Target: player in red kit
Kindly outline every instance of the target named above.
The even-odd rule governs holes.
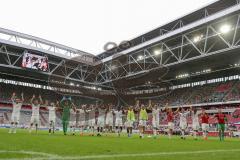
[[[168,127],[169,131],[168,129],[168,135],[170,139],[171,137],[173,132],[174,126],[174,115],[172,111],[172,109],[168,109],[167,113],[168,111],[167,116]]]
[[[218,122],[218,127],[217,125],[218,128],[220,141],[224,141],[224,135],[225,127],[225,123],[227,120],[227,118],[225,114],[223,114],[221,109],[219,109],[217,114],[214,116],[216,117]]]
[[[202,126],[203,136],[204,140],[207,140],[208,133],[209,127],[209,117],[207,113],[206,114],[205,110],[202,110],[201,121],[202,119]]]
[[[174,116],[175,112],[178,112],[179,108],[178,107],[177,111],[174,112],[173,113],[172,108],[168,108],[168,102],[166,105],[165,111],[166,109],[167,115],[168,129],[168,135],[170,140],[173,133],[174,127]]]

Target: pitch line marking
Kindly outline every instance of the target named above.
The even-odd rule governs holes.
[[[59,156],[54,154],[51,154],[43,152],[28,151],[21,150],[17,151],[2,150],[0,150],[0,154],[3,153],[11,153],[20,154],[33,155],[37,155],[49,158],[59,158]],[[0,160],[2,160],[1,157]]]
[[[64,157],[65,156],[58,156],[53,154],[49,154],[41,152],[36,152],[26,151],[22,151],[25,153],[29,153],[33,155],[43,155],[47,157],[28,158],[18,158],[4,159],[0,159],[1,160],[72,160],[91,159],[100,159],[115,158],[134,157],[139,157],[143,156],[144,157],[155,156],[174,155],[181,155],[194,154],[209,153],[228,152],[239,152],[240,150],[240,149],[233,149],[231,150],[214,150],[196,151],[188,151],[170,152],[166,152],[148,153],[130,154],[121,154],[103,155],[98,155],[80,156],[71,156],[73,157],[68,156]],[[8,152],[15,153],[20,153],[17,151],[10,151]]]

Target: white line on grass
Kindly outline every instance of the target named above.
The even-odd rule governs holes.
[[[14,154],[22,154],[36,156],[43,156],[40,158],[44,157],[49,158],[62,158],[58,156],[58,155],[46,153],[44,152],[27,151],[22,150],[18,151],[1,150],[0,149],[0,154],[3,153],[12,154],[16,153]],[[0,160],[2,160],[1,157]]]
[[[40,157],[32,158],[25,158],[19,159],[21,158],[4,159],[0,159],[1,160],[72,160],[91,159],[100,159],[115,158],[134,157],[144,157],[155,156],[174,155],[182,155],[195,154],[210,153],[229,152],[239,152],[240,150],[240,149],[233,149],[229,150],[212,150],[194,151],[188,151],[170,152],[166,152],[148,153],[130,154],[116,154],[102,155],[98,155],[80,156],[76,156],[68,157],[70,156],[64,157],[64,156],[62,157],[50,154],[45,154],[46,158],[44,157],[38,158]],[[15,151],[15,153],[18,153],[18,151]],[[35,152],[37,153],[43,153],[41,152]],[[46,156],[46,155],[50,155],[48,156]],[[44,153],[42,154],[44,155]],[[37,154],[39,155],[41,154]],[[31,154],[31,151],[30,152]]]

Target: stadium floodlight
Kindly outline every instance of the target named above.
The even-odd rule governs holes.
[[[74,83],[71,82],[70,85],[73,86],[74,86]]]
[[[155,52],[154,53],[156,56],[162,53],[162,50],[161,49],[157,49],[153,51]]]
[[[229,32],[231,30],[231,26],[229,24],[225,24],[221,26],[220,29],[220,33],[225,34]]]
[[[142,60],[143,58],[142,54],[141,56],[140,54],[138,57],[138,60]]]
[[[193,39],[193,42],[196,43],[198,42],[202,39],[203,35],[197,35],[199,36],[195,36]]]
[[[240,65],[239,63],[235,63],[234,65],[235,67],[239,67]]]

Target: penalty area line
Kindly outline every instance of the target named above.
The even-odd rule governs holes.
[[[179,155],[188,155],[195,154],[210,153],[214,153],[225,152],[223,153],[230,152],[239,152],[240,150],[240,149],[233,149],[229,150],[206,150],[192,151],[188,151],[170,152],[161,152],[151,153],[127,154],[117,154],[103,155],[99,155],[73,156],[57,156],[55,155],[43,157],[29,158],[25,158],[19,159],[21,158],[4,159],[0,159],[1,160],[72,160],[91,159],[105,159],[112,158],[137,157],[149,157],[154,156]],[[40,152],[35,152],[38,153]]]

